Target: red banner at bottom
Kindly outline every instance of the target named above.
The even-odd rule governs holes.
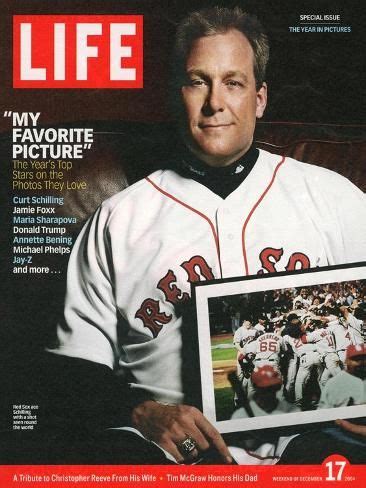
[[[87,465],[60,465],[56,466],[44,465],[14,465],[0,466],[0,488],[18,488],[22,487],[41,488],[96,487],[100,488],[109,487],[128,488],[145,486],[152,487],[188,487],[203,488],[209,486],[220,488],[248,484],[257,487],[275,486],[279,487],[303,484],[315,486],[365,486],[366,476],[366,467],[362,465],[351,465],[343,456],[331,456],[320,465],[254,466],[231,466],[215,465],[205,466],[201,465],[191,466],[172,465],[163,466]]]

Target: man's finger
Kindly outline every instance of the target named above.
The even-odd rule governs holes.
[[[170,453],[179,464],[185,463],[184,462],[184,458],[182,454],[179,450],[176,444],[172,441],[168,441],[168,442],[158,444],[164,449],[164,450]]]
[[[350,432],[356,434],[361,435],[366,437],[366,426],[354,424],[348,421],[339,419],[335,421],[337,425]]]
[[[210,444],[214,446],[221,456],[224,461],[228,464],[232,464],[232,458],[228,449],[225,442],[220,434],[210,423],[206,418],[202,416],[196,420],[197,427],[204,433],[206,437],[210,442]]]

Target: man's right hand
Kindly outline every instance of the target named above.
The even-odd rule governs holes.
[[[218,453],[222,459],[223,463],[230,464],[232,460],[230,453],[221,435],[210,423],[197,408],[186,405],[167,405],[148,400],[134,408],[132,415],[133,426],[143,434],[148,439],[153,441],[173,456],[179,464],[196,459],[200,454],[210,448],[214,448]],[[190,437],[195,441],[197,448],[188,454],[185,454],[179,447],[184,440]]]

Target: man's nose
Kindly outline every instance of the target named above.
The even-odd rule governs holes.
[[[203,107],[203,111],[204,115],[212,115],[218,112],[224,111],[225,105],[225,100],[222,86],[216,84],[212,84],[209,90]]]

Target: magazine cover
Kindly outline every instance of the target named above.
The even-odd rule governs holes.
[[[303,484],[361,486],[365,478],[366,427],[365,418],[366,338],[365,259],[366,252],[364,87],[362,77],[364,34],[360,1],[241,0],[231,1],[106,0],[2,1],[0,56],[1,255],[3,276],[0,370],[0,487],[173,485],[233,486],[248,482],[256,486]]]

